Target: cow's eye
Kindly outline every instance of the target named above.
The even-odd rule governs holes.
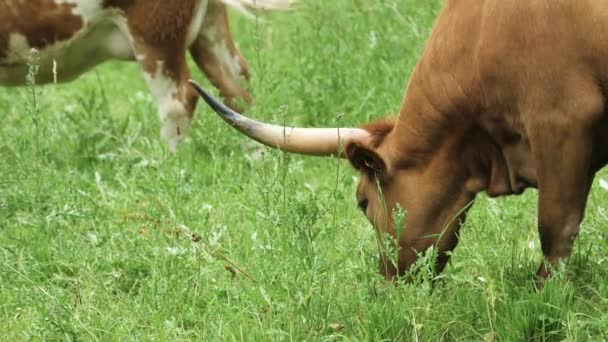
[[[358,201],[358,208],[365,212],[368,206],[368,201],[367,199],[363,199]]]

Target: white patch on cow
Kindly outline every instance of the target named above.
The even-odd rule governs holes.
[[[238,61],[238,57],[232,55],[224,40],[220,42],[215,44],[212,48],[212,53],[220,60],[224,70],[228,72],[234,79],[239,79],[241,71],[241,67]]]
[[[135,55],[132,46],[130,35],[116,30],[109,34],[106,38],[106,44],[105,46],[109,54],[114,58],[125,60],[133,60]]]
[[[115,13],[111,18],[112,23],[116,26],[116,29],[108,33],[105,46],[110,55],[114,58],[117,58],[125,60],[135,60],[136,56],[133,47],[133,42],[134,40],[128,27],[127,19],[117,10],[111,10]]]
[[[217,32],[215,27],[209,27],[204,30],[203,34],[208,41],[212,44],[211,51],[215,57],[219,60],[223,71],[228,73],[233,79],[238,80],[241,74],[242,69],[237,56],[232,54],[225,41],[218,36]]]
[[[31,48],[28,43],[27,39],[24,35],[17,33],[11,33],[9,37],[9,43],[8,54],[4,61],[8,64],[20,63],[20,61],[27,60],[27,56]]]
[[[190,46],[194,41],[198,35],[201,29],[203,22],[204,17],[207,10],[208,4],[208,0],[200,0],[197,4],[194,12],[192,20],[189,27],[186,40],[187,42],[187,46]]]
[[[606,179],[602,178],[599,179],[599,184],[602,189],[607,190],[608,190],[608,181]]]
[[[153,95],[157,100],[161,129],[161,137],[168,141],[169,149],[173,154],[176,150],[178,143],[184,139],[191,125],[191,118],[183,103],[178,98],[177,84],[165,75],[162,61],[158,61],[157,70],[155,74],[144,72],[145,79]]]
[[[250,18],[256,17],[251,11],[253,9],[276,10],[288,10],[291,4],[296,1],[282,0],[221,0],[224,4],[231,6],[246,16]]]
[[[216,41],[217,39],[217,31],[215,26],[209,26],[202,31],[203,36],[209,40],[210,41]]]
[[[74,6],[72,13],[76,15],[79,15],[86,19],[91,18],[93,19],[100,16],[103,12],[103,7],[102,9],[103,2],[99,0],[55,0],[54,2],[59,5],[64,4],[73,4]]]

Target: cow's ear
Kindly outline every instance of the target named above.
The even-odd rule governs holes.
[[[345,148],[345,153],[347,158],[355,169],[377,173],[381,174],[385,174],[387,170],[386,164],[382,157],[372,149],[358,142],[349,142]]]

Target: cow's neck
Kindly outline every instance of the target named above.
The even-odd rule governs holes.
[[[490,114],[478,103],[473,99],[465,101],[443,100],[457,98],[445,94],[441,97],[434,97],[413,82],[409,87],[402,105],[399,117],[392,132],[387,137],[387,146],[393,147],[389,153],[391,159],[422,165],[429,163],[434,158],[450,158],[445,162],[454,163],[453,167],[467,168],[474,178],[471,182],[471,191],[475,192],[486,191],[492,196],[515,194],[521,193],[525,188],[536,185],[536,177],[534,163],[527,139],[514,128],[502,119],[502,114]]]
[[[467,167],[477,177],[475,191],[486,191],[493,196],[519,193],[529,186],[535,186],[536,182],[535,168],[527,139],[520,130],[504,120],[506,114],[484,107],[482,97],[470,95],[479,93],[475,79],[469,78],[447,77],[442,73],[426,72],[423,64],[417,67],[412,77],[402,104],[399,117],[392,132],[387,138],[390,142],[384,146],[393,146],[392,151],[387,151],[393,160],[405,160],[420,164],[424,164],[439,155],[444,156],[449,155],[454,156],[450,163],[461,164],[453,167]]]
[[[505,137],[488,131],[484,126],[474,125],[467,134],[468,144],[464,144],[461,153],[462,159],[468,169],[471,176],[469,180],[470,190],[474,192],[486,191],[491,197],[513,194],[519,194],[529,187],[535,187],[537,182],[533,158],[529,146],[525,140],[513,136],[508,140],[504,140]]]
[[[442,73],[432,66],[432,62],[423,58],[414,70],[404,97],[395,127],[387,139],[391,141],[391,146],[398,146],[396,158],[414,159],[418,163],[426,163],[448,140],[452,141],[455,136],[460,136],[472,126],[474,119],[474,112],[480,107],[476,99],[470,97],[472,83],[470,80],[462,81],[457,75]]]

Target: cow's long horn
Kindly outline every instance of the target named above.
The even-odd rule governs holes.
[[[357,128],[303,128],[287,127],[268,124],[256,121],[243,116],[229,108],[214,98],[202,88],[199,84],[192,80],[188,81],[206,102],[221,118],[240,131],[249,137],[268,146],[280,149],[289,152],[309,155],[326,156],[330,155],[343,156],[341,149],[347,142],[355,140],[361,141],[368,138],[369,134],[366,130]]]

